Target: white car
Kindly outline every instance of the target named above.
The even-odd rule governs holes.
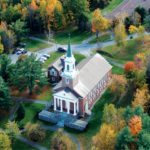
[[[46,57],[47,59],[51,57],[50,56],[49,54],[43,54],[43,57]]]
[[[48,59],[46,57],[42,56],[39,58],[42,59],[46,61]]]

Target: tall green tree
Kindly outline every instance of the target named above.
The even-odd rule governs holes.
[[[9,76],[11,72],[11,61],[9,57],[7,56],[9,55],[4,54],[2,55],[0,55],[0,76],[7,82],[9,78]]]
[[[147,30],[150,31],[150,15],[148,15],[144,20],[144,25]]]
[[[11,104],[11,99],[9,90],[7,86],[2,77],[0,77],[0,109],[7,110],[10,108]]]
[[[29,90],[29,94],[32,94],[33,90],[35,86],[39,86],[40,87],[47,83],[45,75],[43,71],[42,70],[42,65],[37,59],[36,61],[36,56],[34,56],[33,54],[28,57],[22,60],[23,61],[18,61],[14,67],[13,70],[11,74],[11,78],[12,84],[19,88],[21,90],[27,89]]]
[[[9,27],[10,27],[10,29],[14,32],[16,36],[17,42],[20,42],[21,40],[25,35],[26,32],[27,34],[27,29],[25,27],[25,22],[20,20],[19,18],[16,22],[11,23]]]

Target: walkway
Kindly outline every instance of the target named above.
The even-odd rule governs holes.
[[[28,145],[29,145],[39,150],[48,150],[48,148],[42,146],[38,143],[37,142],[33,142],[21,136],[17,136],[17,139],[27,144]]]

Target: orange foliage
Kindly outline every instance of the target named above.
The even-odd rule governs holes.
[[[141,117],[135,115],[135,116],[132,117],[129,122],[129,127],[132,134],[133,135],[135,136],[136,135],[142,130],[142,124]]]
[[[134,70],[136,68],[135,63],[131,61],[132,62],[127,62],[124,67],[124,69],[126,72],[130,72]]]
[[[32,0],[31,5],[30,3],[30,8],[35,11],[38,10],[38,7],[36,3],[36,0]]]

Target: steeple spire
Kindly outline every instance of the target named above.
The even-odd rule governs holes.
[[[72,57],[73,54],[72,53],[71,47],[70,36],[70,32],[69,34],[69,39],[67,52],[67,57]]]

